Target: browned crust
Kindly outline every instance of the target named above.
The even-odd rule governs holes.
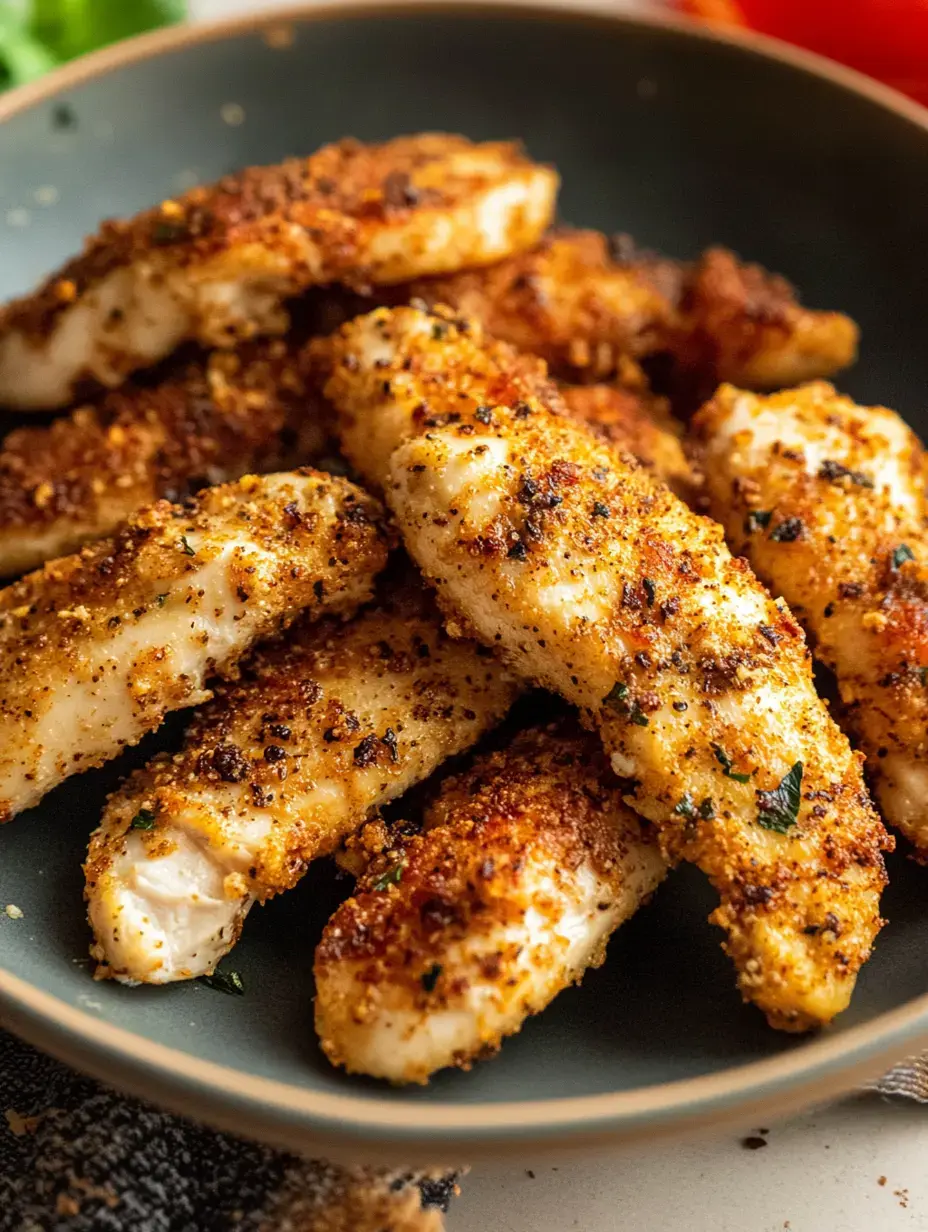
[[[453,943],[497,932],[504,925],[507,900],[513,913],[524,910],[517,888],[525,865],[537,848],[559,867],[571,871],[587,861],[606,879],[627,860],[630,841],[653,841],[621,799],[621,788],[596,737],[582,731],[573,718],[519,734],[505,749],[479,758],[468,772],[447,779],[427,814],[424,834],[394,837],[393,846],[373,858],[353,894],[332,916],[316,952],[315,971],[346,962],[364,964],[360,979],[369,990],[384,986],[407,993],[410,1010],[424,1012],[445,1007],[463,992],[450,971],[431,988],[423,987],[422,977]],[[383,885],[383,878],[402,865],[401,879],[394,892]],[[509,972],[486,970],[488,982]],[[625,827],[616,824],[616,814],[628,817]],[[535,907],[543,912],[547,904],[539,897]]]
[[[278,245],[283,256],[290,252],[286,230],[301,227],[323,248],[323,268],[315,281],[365,281],[365,270],[357,268],[358,233],[379,225],[402,223],[421,208],[448,209],[462,203],[474,189],[484,186],[480,177],[448,182],[428,175],[430,164],[474,146],[464,137],[441,134],[423,134],[395,139],[381,145],[365,145],[349,137],[327,146],[307,158],[291,159],[274,166],[249,168],[166,201],[127,220],[108,220],[86,242],[84,250],[50,277],[37,292],[8,304],[0,313],[0,333],[17,331],[40,340],[50,331],[60,313],[113,270],[167,252],[176,267],[200,263],[230,249],[258,241],[263,247]],[[517,143],[497,143],[492,147],[516,170],[533,166]]]
[[[740,262],[735,254],[719,246],[708,249],[683,278],[679,306],[685,328],[671,345],[680,378],[689,384],[695,397],[708,396],[720,381],[729,381],[750,388],[763,388],[832,375],[855,359],[858,329],[844,313],[807,310],[800,304],[795,288],[784,278],[756,264]],[[810,351],[800,359],[786,354],[776,360],[777,353],[808,346]],[[814,333],[814,342],[800,340]]]
[[[608,239],[598,232],[562,229],[549,234],[533,249],[482,271],[465,271],[452,277],[417,280],[403,288],[404,301],[421,299],[430,307],[444,302],[462,315],[478,319],[490,335],[544,359],[552,371],[569,379],[598,379],[616,372],[623,356],[642,356],[661,350],[679,327],[674,304],[635,265],[615,262]]]
[[[182,362],[155,385],[128,385],[105,396],[98,407],[85,406],[47,426],[18,429],[7,436],[0,452],[0,537],[24,531],[55,531],[55,539],[46,555],[62,555],[89,539],[105,535],[132,512],[161,498],[180,501],[204,486],[234,479],[245,473],[282,469],[311,462],[323,451],[329,435],[324,406],[307,381],[292,344],[277,340]],[[8,552],[14,556],[18,547],[12,541]]]
[[[692,498],[695,480],[681,442],[681,425],[671,417],[667,400],[653,395],[644,387],[596,384],[561,387],[561,395],[571,417],[585,424],[599,437],[632,456],[643,466],[685,499]]]

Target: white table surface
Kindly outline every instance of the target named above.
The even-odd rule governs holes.
[[[865,1096],[770,1126],[746,1126],[742,1134],[666,1143],[587,1160],[524,1159],[498,1167],[481,1166],[464,1181],[461,1196],[448,1218],[448,1232],[825,1232],[924,1232],[928,1227],[928,1108]],[[747,1150],[741,1137],[756,1135],[759,1128],[769,1128],[764,1149]]]
[[[766,1148],[745,1150],[740,1139],[756,1135],[760,1125],[746,1125],[742,1132],[659,1144],[583,1160],[525,1159],[492,1167],[483,1165],[470,1174],[448,1218],[448,1232],[676,1232],[914,1232],[928,1232],[928,1108],[866,1096],[769,1126]],[[190,9],[196,18],[211,19],[273,7],[269,0],[191,0]],[[634,0],[625,0],[621,7],[634,7]]]

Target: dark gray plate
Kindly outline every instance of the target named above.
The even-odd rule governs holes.
[[[292,13],[288,47],[250,25],[154,36],[84,63],[0,107],[0,296],[21,291],[73,250],[103,215],[123,214],[244,164],[275,161],[346,134],[372,140],[423,128],[462,131],[475,138],[523,136],[532,155],[555,162],[563,174],[562,216],[571,222],[631,232],[643,243],[685,257],[718,240],[793,277],[811,304],[851,312],[863,328],[863,359],[843,383],[855,397],[895,405],[921,427],[928,387],[928,252],[922,221],[928,193],[928,135],[922,113],[885,91],[795,53],[732,44],[690,30],[600,14],[501,6],[363,8]],[[335,1073],[317,1051],[312,1025],[311,951],[339,891],[328,868],[316,870],[297,891],[254,914],[234,958],[249,990],[243,999],[226,998],[198,985],[132,990],[90,982],[79,864],[103,799],[130,759],[67,784],[0,834],[0,904],[18,903],[25,919],[0,918],[0,1010],[21,1034],[117,1083],[226,1125],[290,1144],[372,1152],[475,1152],[499,1145],[637,1134],[788,1105],[848,1086],[928,1036],[926,874],[897,857],[878,953],[863,974],[853,1007],[824,1038],[799,1041],[774,1033],[738,1001],[717,933],[703,922],[713,903],[699,876],[684,870],[612,943],[608,963],[507,1043],[500,1058],[471,1072],[440,1075],[427,1090],[392,1091]]]

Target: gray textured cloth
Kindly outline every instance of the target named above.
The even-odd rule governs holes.
[[[898,1096],[913,1100],[919,1103],[928,1103],[928,1054],[908,1058],[896,1066],[876,1082],[870,1084],[869,1089],[888,1096]]]
[[[443,1213],[456,1189],[456,1177],[338,1168],[323,1161],[304,1160],[201,1127],[114,1092],[73,1072],[0,1030],[0,1232],[258,1232],[441,1232]]]

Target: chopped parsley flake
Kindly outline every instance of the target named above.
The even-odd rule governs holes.
[[[711,820],[715,818],[715,811],[714,804],[711,798],[708,797],[701,802],[698,811],[700,817],[705,820]]]
[[[158,220],[154,225],[151,234],[151,240],[156,245],[170,244],[190,238],[190,229],[187,223],[183,221],[176,221]]]
[[[168,597],[168,592],[164,592],[156,595],[156,602],[159,607],[163,607]]]
[[[372,888],[376,891],[385,891],[391,883],[397,885],[401,882],[404,866],[404,862],[400,861],[382,874],[373,884]]]
[[[732,768],[734,763],[726,752],[720,745],[714,743],[710,746],[717,760],[722,767],[725,776],[741,783],[747,783],[751,777],[751,773],[745,774],[735,772]]]
[[[183,553],[188,556],[193,556],[196,554],[194,549],[190,544],[185,534],[180,536],[180,542]]]
[[[693,818],[696,814],[696,807],[691,795],[687,792],[683,796],[674,809],[674,813],[687,818]]]
[[[894,551],[892,555],[891,567],[894,572],[899,570],[906,561],[915,561],[915,555],[909,546],[905,544],[900,544]]]
[[[821,464],[818,471],[818,477],[833,482],[838,482],[846,478],[853,484],[871,490],[874,486],[873,480],[861,471],[854,471],[833,460],[824,460]]]
[[[797,517],[788,517],[781,522],[770,532],[769,539],[774,542],[793,542],[799,539],[803,531],[803,522]]]
[[[627,684],[621,682],[617,682],[603,699],[602,704],[616,710],[624,710],[624,706],[619,705],[624,702],[628,695],[629,689]]]
[[[420,975],[420,980],[422,987],[426,993],[431,993],[435,989],[438,979],[442,972],[442,966],[434,962],[430,969]]]
[[[767,527],[771,519],[772,515],[772,511],[757,510],[753,510],[748,513],[746,521],[746,528],[749,533],[754,533]]]
[[[212,989],[228,995],[243,996],[245,992],[245,987],[241,975],[236,971],[221,971],[217,969],[212,974],[199,977],[199,982]]]
[[[149,831],[153,829],[155,824],[155,812],[145,808],[140,808],[130,822],[130,828],[138,830]]]
[[[622,682],[617,682],[602,701],[602,705],[608,707],[617,713],[626,717],[633,723],[639,726],[647,726],[649,722],[648,718],[641,709],[637,701],[628,702],[629,686]]]
[[[797,761],[773,791],[756,791],[758,806],[758,823],[766,829],[781,833],[785,833],[797,823],[801,797],[800,791],[803,774],[803,762]]]

